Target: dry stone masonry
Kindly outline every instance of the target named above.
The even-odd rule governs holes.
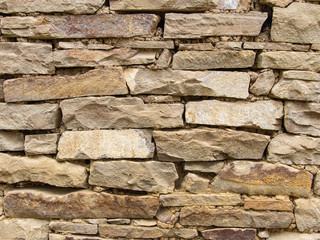
[[[56,0],[0,0],[0,240],[90,240],[147,239],[173,240],[178,239],[213,240],[320,240],[320,0]]]

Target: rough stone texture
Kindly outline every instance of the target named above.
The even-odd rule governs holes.
[[[300,136],[289,134],[281,134],[272,139],[268,147],[267,161],[272,162],[278,162],[290,165],[294,164],[301,165],[320,165],[320,139],[304,136]]]
[[[266,44],[265,42],[245,42],[243,45],[243,49],[258,50],[263,50]]]
[[[135,226],[139,226],[150,227],[155,226],[157,225],[157,221],[153,219],[135,219],[137,220],[133,220],[133,225]]]
[[[216,129],[194,129],[190,130],[166,131],[154,131],[153,136],[156,143],[158,155],[160,161],[214,161],[228,159],[261,159],[264,151],[269,141],[269,136],[259,134],[240,131]]]
[[[57,150],[57,143],[59,138],[59,134],[41,134],[37,135],[26,135],[25,138],[25,142],[24,149],[26,153],[26,154],[30,155],[47,154],[56,154]]]
[[[241,50],[242,46],[242,42],[217,42],[215,45],[216,48],[221,49],[237,50]]]
[[[22,217],[62,219],[89,218],[152,218],[155,216],[159,206],[159,202],[158,197],[150,196],[138,196],[116,195],[105,193],[97,193],[89,190],[73,191],[62,189],[18,189],[8,192],[5,198],[4,208],[8,217]]]
[[[49,240],[107,240],[104,238],[97,237],[95,236],[87,236],[71,235],[62,235],[54,234],[50,233],[49,236]]]
[[[272,21],[271,36],[271,40],[278,42],[285,41],[283,42],[304,43],[320,43],[320,25],[318,24],[320,21],[320,14],[319,16],[320,6],[316,4],[301,3],[295,2],[286,8],[274,8]]]
[[[286,240],[290,239],[299,240],[319,240],[320,238],[320,234],[312,234],[293,232],[271,232],[269,237],[268,240]]]
[[[155,63],[157,68],[161,69],[164,68],[168,68],[170,65],[172,61],[172,58],[173,54],[169,51],[171,50],[165,49],[164,49],[159,57]]]
[[[273,7],[285,7],[290,4],[293,0],[261,0],[259,1],[262,5],[263,4]]]
[[[243,193],[253,195],[286,195],[300,197],[308,197],[310,193],[313,175],[306,171],[300,170],[281,164],[272,164],[264,162],[238,161],[230,162],[223,170],[222,169],[212,183],[212,189],[216,191]]]
[[[207,96],[226,97],[244,99],[249,96],[248,89],[250,81],[250,77],[247,73],[237,72],[225,72],[221,71],[203,72],[190,71],[172,70],[161,70],[155,71],[147,69],[137,69],[131,68],[124,71],[124,76],[132,94],[167,94],[179,96]]]
[[[179,50],[182,51],[186,50],[189,51],[195,50],[196,51],[208,51],[213,50],[215,49],[211,43],[202,43],[188,44],[183,43],[179,44]]]
[[[83,43],[80,41],[76,41],[78,42],[58,42],[56,46],[59,49],[84,49],[88,47]]]
[[[213,229],[201,231],[202,236],[206,239],[219,240],[236,240],[234,239],[241,240],[255,240],[256,233],[256,229],[246,229],[228,228],[224,228],[220,229]]]
[[[320,175],[319,170],[316,175],[313,188],[314,190],[314,194],[318,195],[319,197],[320,195]]]
[[[9,42],[0,42],[0,57],[1,61],[0,68],[0,75],[7,74],[54,74],[55,70],[53,63],[52,54],[52,48],[51,44],[33,43]]]
[[[54,129],[58,127],[60,119],[59,107],[58,104],[48,104],[46,103],[40,104],[24,105],[0,103],[0,129],[9,130],[36,130]]]
[[[300,232],[306,231],[309,232],[318,232],[320,229],[320,199],[316,198],[313,198],[309,199],[296,199],[295,202],[296,205],[295,210],[295,215],[297,227]]]
[[[24,137],[23,133],[19,132],[8,132],[0,131],[0,151],[23,151],[24,149]]]
[[[128,15],[114,14],[106,14],[104,15],[84,15],[52,16],[30,17],[8,17],[2,18],[1,25],[2,34],[8,37],[22,37],[42,39],[85,38],[97,38],[120,37],[126,37],[124,38],[139,36],[149,37],[153,35],[160,20],[159,16],[151,14],[132,14]]]
[[[108,158],[112,159],[135,158],[152,158],[154,153],[154,145],[151,141],[152,136],[150,132],[141,130],[129,129],[131,130],[107,130],[81,131],[73,132],[69,131],[63,133],[59,142],[57,159],[101,159]]]
[[[314,43],[313,45],[312,43],[311,49],[316,51],[320,51],[320,43]]]
[[[272,70],[270,71],[266,71],[259,74],[257,79],[254,84],[250,87],[250,92],[257,96],[266,95],[268,95],[272,88],[275,82],[275,76]]]
[[[184,178],[182,182],[181,187],[182,189],[195,194],[199,193],[204,192],[207,190],[209,183],[209,179],[203,177],[199,175],[192,173],[188,173]]]
[[[224,162],[222,161],[220,162],[186,162],[184,165],[184,170],[187,171],[194,172],[213,173],[217,173],[223,168],[224,164]]]
[[[156,218],[160,221],[164,223],[170,224],[173,225],[178,221],[178,216],[177,216],[170,211],[169,208],[162,208],[164,207],[160,208],[156,215]]]
[[[64,187],[68,187],[83,188],[87,187],[87,172],[85,167],[67,162],[59,162],[52,158],[41,156],[32,158],[28,157],[20,156],[13,156],[4,153],[0,153],[0,181],[12,184],[25,181],[38,182],[46,183],[55,186]]]
[[[185,207],[181,209],[180,220],[181,225],[186,226],[190,225],[195,226],[206,226],[229,227],[240,227],[244,228],[248,227],[257,228],[288,228],[294,218],[293,214],[288,212],[254,211],[247,211],[240,209],[216,209],[208,207]]]
[[[122,160],[124,161],[93,162],[91,166],[89,182],[92,185],[103,186],[111,188],[115,188],[161,193],[173,192],[175,185],[175,180],[179,179],[174,163],[165,163],[153,161],[145,162],[135,162]]]
[[[63,117],[63,121],[67,129],[73,129],[82,128],[89,129],[114,128],[118,129],[125,128],[166,128],[183,127],[183,121],[182,117],[184,110],[184,105],[180,104],[144,104],[142,99],[138,98],[91,97],[88,98],[83,98],[66,100],[61,102],[60,106],[62,110]]]
[[[114,48],[114,46],[105,44],[93,44],[89,43],[87,46],[88,49],[93,50],[109,50]]]
[[[247,127],[270,130],[280,130],[282,122],[283,112],[283,107],[282,102],[274,101],[240,102],[224,102],[216,100],[204,100],[206,101],[194,102],[188,102],[186,105],[186,122],[193,124],[211,125],[222,126]]]
[[[165,15],[164,38],[198,38],[208,36],[221,36],[219,35],[228,36],[257,36],[261,32],[261,28],[267,17],[267,13],[232,13],[226,14],[222,13],[216,14],[210,13],[198,14],[200,13],[190,14],[185,14],[169,13]]]
[[[180,51],[174,55],[172,65],[173,69],[196,70],[218,69],[221,68],[248,68],[253,66],[255,61],[255,52],[248,50],[241,51],[223,50],[218,50],[216,51]]]
[[[291,201],[289,199],[285,200],[276,199],[270,198],[263,198],[259,197],[261,198],[245,198],[244,201],[244,208],[247,210],[251,209],[254,210],[259,210],[288,211],[293,211],[293,205]]]
[[[84,74],[72,76],[56,76],[34,77],[27,77],[8,80],[4,82],[4,93],[6,102],[29,101],[35,101],[53,99],[59,99],[84,96],[99,95],[116,95],[127,94],[128,90],[125,82],[123,78],[123,73],[121,68],[108,68],[104,69],[96,69]]]
[[[174,43],[172,40],[160,41],[143,41],[127,39],[120,39],[122,40],[118,40],[114,45],[115,47],[124,48],[151,49],[174,49],[175,47]]]
[[[216,7],[219,9],[225,9],[236,10],[239,5],[240,9],[243,5],[244,6],[248,4],[248,1],[232,0],[220,0],[219,5]]]
[[[89,224],[77,223],[65,222],[55,221],[51,221],[49,225],[49,228],[55,232],[62,233],[84,234],[91,235],[96,235],[98,232],[98,227],[97,225]]]
[[[4,215],[3,214],[3,207],[4,199],[1,195],[0,198],[0,216]]]
[[[285,102],[285,110],[284,125],[287,131],[291,133],[300,134],[307,134],[313,136],[320,136],[320,124],[319,120],[320,108],[320,103],[293,102]]]

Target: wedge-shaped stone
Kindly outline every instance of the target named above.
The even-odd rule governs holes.
[[[313,136],[320,136],[320,123],[319,119],[320,109],[320,103],[315,103],[293,102],[285,102],[285,111],[284,124],[287,131],[291,133],[305,134]]]
[[[70,187],[83,188],[87,187],[87,177],[88,175],[85,167],[67,162],[59,162],[55,159],[43,156],[35,157],[31,158],[22,156],[12,156],[8,154],[0,153],[0,181],[11,184],[14,183],[29,181],[34,182],[40,182],[48,184],[55,186],[64,187]]]
[[[186,122],[193,124],[211,125],[220,126],[247,127],[270,130],[280,130],[282,124],[283,110],[282,102],[276,101],[239,102],[225,102],[214,100],[204,100],[206,101],[194,102],[188,102],[186,105]]]
[[[269,141],[270,137],[265,135],[240,131],[216,129],[194,129],[190,130],[166,131],[154,131],[153,136],[156,143],[158,155],[160,161],[214,161],[228,159],[261,159],[264,151]]]
[[[199,38],[209,36],[218,36],[222,35],[231,36],[256,36],[260,34],[261,28],[267,17],[267,13],[241,13],[243,14],[235,13],[224,14],[222,13],[217,14],[207,13],[201,14],[197,13],[193,14],[187,14],[167,13],[165,17],[164,38]]]
[[[143,100],[139,98],[125,98],[103,97],[98,98],[94,97],[90,97],[88,98],[83,98],[66,100],[61,102],[60,106],[62,110],[64,124],[68,129],[87,128],[91,129],[112,128],[118,129],[125,128],[166,128],[183,127],[183,120],[182,116],[184,111],[184,104],[144,104]]]
[[[172,65],[173,69],[196,70],[200,70],[215,69],[224,68],[228,69],[233,68],[248,68],[253,66],[255,61],[255,52],[248,50],[241,51],[223,50],[219,50],[215,51],[180,51],[174,55]]]
[[[296,199],[295,202],[296,205],[295,210],[295,215],[297,227],[300,232],[306,231],[309,232],[318,232],[320,229],[320,199],[316,198],[313,198],[309,199]]]
[[[207,96],[226,97],[244,99],[249,96],[248,90],[250,81],[250,77],[247,73],[239,72],[224,72],[222,71],[202,72],[172,70],[163,70],[155,71],[147,69],[134,69],[130,68],[124,71],[125,78],[130,89],[130,94],[167,94],[181,96]]]
[[[37,135],[26,135],[25,138],[25,148],[24,146],[25,151],[28,155],[49,154],[56,154],[57,150],[57,143],[59,138],[59,134],[39,134]]]
[[[12,74],[10,75],[19,74],[54,74],[55,70],[53,63],[52,54],[52,48],[51,44],[33,43],[11,42],[0,42],[0,60],[1,58],[0,67],[0,75],[7,74]]]
[[[281,134],[272,139],[268,147],[267,161],[272,162],[279,162],[285,164],[310,165],[320,165],[320,138],[315,138],[304,136],[300,136],[288,134]]]
[[[256,235],[256,230],[254,229],[247,229],[227,228],[221,228],[219,229],[213,229],[201,231],[202,236],[206,239],[221,240],[233,240],[237,239],[242,240],[254,240]]]
[[[296,2],[291,4],[286,8],[274,8],[272,22],[271,35],[272,41],[282,42],[305,43],[320,43],[320,25],[318,24],[320,21],[320,6],[316,4],[300,3]]]
[[[151,132],[140,130],[131,129],[129,130],[105,130],[83,131],[68,131],[63,133],[58,145],[58,159],[106,159],[141,158],[152,158],[154,153],[154,145],[151,141]]]
[[[264,198],[260,197],[258,198],[245,198],[244,201],[244,208],[248,210],[250,209],[255,210],[259,210],[288,211],[293,211],[293,204],[289,199],[283,200],[271,198]]]
[[[286,195],[300,197],[307,197],[310,193],[312,183],[313,175],[306,171],[297,169],[278,163],[274,164],[263,162],[239,161],[230,162],[223,170],[222,169],[212,183],[212,189],[215,191],[243,193],[253,195]]]
[[[2,34],[8,37],[23,37],[41,39],[52,39],[75,38],[91,38],[126,37],[144,36],[146,37],[154,35],[157,26],[160,20],[159,16],[151,14],[128,14],[124,15],[118,14],[105,14],[103,15],[83,15],[51,16],[29,17],[8,17],[2,18],[1,25]]]
[[[0,12],[8,14],[9,13],[27,13],[42,12],[46,13],[57,12],[61,12],[75,14],[94,14],[103,4],[106,0],[83,0],[79,1],[67,0],[58,0],[53,2],[51,1],[49,2],[45,0],[39,0],[35,1],[31,0],[0,0]]]
[[[77,218],[82,219],[90,218],[94,219],[103,218],[152,218],[156,215],[159,205],[158,197],[150,196],[136,196],[116,195],[105,193],[99,193],[88,190],[74,191],[70,191],[63,189],[19,189],[8,192],[5,198],[4,208],[7,216],[24,218],[29,217],[36,218],[69,219],[73,219]]]
[[[268,240],[286,240],[290,239],[299,240],[319,240],[320,238],[320,234],[313,234],[294,232],[271,232],[269,237]]]
[[[72,76],[56,76],[34,77],[30,77],[11,79],[4,82],[4,93],[6,102],[31,101],[36,101],[52,99],[61,99],[74,97],[98,95],[116,95],[127,94],[128,90],[124,79],[123,78],[123,73],[121,68],[107,68],[105,69],[98,69],[90,71],[84,74]]]
[[[23,133],[19,132],[10,132],[0,131],[0,151],[23,151],[24,149],[24,137]]]
[[[54,129],[59,126],[60,119],[60,115],[59,108],[58,104],[46,104],[48,103],[40,104],[25,105],[19,104],[12,104],[0,103],[0,129],[9,130],[39,130]]]
[[[294,218],[293,214],[288,212],[279,212],[257,211],[247,211],[240,209],[217,209],[210,207],[185,207],[181,209],[180,219],[180,223],[184,226],[190,225],[195,226],[206,226],[229,227],[240,227],[247,228],[245,227],[260,228],[288,228]]]
[[[92,162],[90,173],[89,184],[94,185],[103,186],[111,188],[117,188],[141,191],[160,193],[164,193],[173,192],[175,185],[175,180],[179,179],[174,163],[165,163],[153,161],[145,162],[140,162],[126,161]]]
[[[93,224],[76,223],[66,222],[55,221],[51,221],[49,225],[49,228],[55,232],[64,233],[84,234],[91,235],[96,235],[98,232],[98,226]]]

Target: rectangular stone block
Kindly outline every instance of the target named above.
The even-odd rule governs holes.
[[[217,173],[223,168],[224,164],[223,160],[219,162],[186,162],[184,165],[184,169],[185,171],[194,172],[213,173]]]
[[[98,95],[118,95],[127,94],[128,90],[123,76],[123,72],[121,68],[106,68],[104,69],[100,69],[92,70],[84,74],[72,76],[52,76],[28,77],[6,80],[4,83],[4,93],[6,102],[31,101],[36,101],[54,99],[61,99],[75,97]]]
[[[237,239],[242,240],[255,240],[256,234],[256,230],[254,229],[248,229],[228,228],[221,228],[219,229],[212,229],[201,231],[202,236],[206,239],[221,240],[233,240]]]
[[[244,201],[244,208],[247,210],[251,210],[249,209],[256,210],[262,210],[281,211],[293,211],[293,204],[289,199],[285,200],[276,199],[272,198],[263,198],[259,197],[261,198],[245,198]]]
[[[47,154],[56,154],[57,150],[57,143],[59,138],[59,134],[39,134],[37,135],[26,135],[25,138],[24,149],[26,153],[26,154],[30,155]]]
[[[320,213],[319,215],[320,207],[320,199],[318,198],[311,198],[307,199],[297,199],[294,201],[296,206],[295,207],[295,215],[297,227],[300,232],[317,232],[319,231],[320,219]]]
[[[19,132],[10,132],[0,131],[0,151],[23,151],[24,149],[24,137],[23,133]]]
[[[49,228],[55,232],[62,233],[68,233],[90,235],[96,235],[98,232],[98,225],[89,224],[79,223],[64,222],[56,221],[50,221]]]
[[[136,49],[134,48],[141,49],[174,49],[175,47],[173,40],[157,41],[143,41],[127,39],[123,39],[119,40],[115,43],[114,44],[115,47],[124,48],[131,48]]]
[[[179,51],[193,51],[191,50],[200,51],[206,51],[215,50],[215,49],[211,43],[199,43],[189,44],[179,43]]]
[[[300,240],[319,240],[320,238],[320,234],[313,234],[294,232],[271,232],[269,237],[268,240],[285,240],[289,239]]]

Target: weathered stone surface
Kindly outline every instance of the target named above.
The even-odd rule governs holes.
[[[77,41],[75,42],[58,42],[56,46],[59,49],[84,49],[88,47],[83,43],[81,41]]]
[[[172,61],[172,57],[173,55],[170,50],[166,49],[164,49],[159,57],[155,63],[157,68],[160,69],[164,68],[168,68],[170,65]]]
[[[275,82],[275,76],[273,71],[272,70],[270,71],[266,71],[259,74],[257,79],[254,84],[250,87],[250,92],[257,96],[266,95],[268,95],[272,88]]]
[[[320,20],[320,14],[319,16],[320,6],[316,4],[301,3],[295,2],[286,8],[274,8],[272,21],[271,36],[272,40],[278,42],[308,43],[320,43],[320,27],[318,23]]]
[[[237,50],[241,50],[242,46],[242,42],[217,42],[215,45],[216,48],[221,49]]]
[[[243,48],[246,49],[256,50],[260,50],[264,49],[264,48],[266,44],[265,42],[246,42],[243,44]]]
[[[157,221],[153,219],[135,219],[137,220],[133,220],[133,225],[135,226],[139,226],[150,227],[155,226],[157,225]]]
[[[259,197],[261,198],[245,198],[244,201],[244,208],[247,210],[251,209],[254,210],[265,210],[284,211],[293,211],[293,204],[289,199],[285,200],[276,199],[272,198],[263,198]]]
[[[320,195],[320,175],[319,170],[316,175],[313,188],[314,190],[314,194],[318,195],[319,197]]]
[[[56,154],[57,150],[57,143],[59,138],[59,134],[40,134],[38,135],[26,135],[25,138],[25,143],[24,148],[25,152],[29,155],[48,154]]]
[[[293,45],[289,43],[279,43],[271,42],[267,42],[265,46],[264,45],[264,50],[281,51],[289,51],[293,50]]]
[[[0,129],[9,130],[37,130],[54,129],[58,127],[60,119],[59,107],[58,104],[46,104],[48,103],[40,104],[24,105],[0,103]]]
[[[206,101],[194,102],[188,102],[186,105],[186,122],[193,124],[213,125],[220,126],[249,127],[270,130],[280,130],[282,124],[283,110],[282,102],[274,101],[240,102],[224,102],[216,100],[204,100]]]
[[[154,145],[151,141],[151,132],[140,130],[131,129],[129,130],[110,130],[78,131],[69,131],[63,133],[58,146],[58,159],[101,159],[108,158],[112,159],[135,158],[152,158],[154,153]]]
[[[70,233],[79,234],[96,235],[98,232],[98,227],[97,225],[89,224],[77,223],[65,222],[55,221],[51,221],[49,225],[49,228],[55,232],[62,233]]]
[[[165,17],[164,38],[198,38],[208,36],[218,36],[222,35],[233,36],[257,36],[261,32],[261,28],[267,17],[267,13],[232,13],[226,14],[222,13],[216,14],[210,13],[198,14],[200,13],[191,14],[187,14],[167,13]]]
[[[49,221],[45,220],[31,219],[6,219],[0,221],[1,237],[2,240],[16,240],[20,239],[27,240],[31,240],[35,239],[40,240],[48,240],[48,233],[49,229],[48,227]]]
[[[174,43],[172,40],[160,41],[143,41],[127,39],[122,39],[120,40],[119,40],[115,43],[114,44],[115,47],[126,48],[149,49],[174,49],[175,47]]]
[[[320,199],[316,198],[313,198],[309,199],[296,199],[295,202],[296,205],[295,210],[295,215],[297,227],[300,232],[306,231],[309,232],[318,232],[320,229]]]
[[[199,193],[204,192],[207,190],[209,183],[209,179],[193,173],[188,173],[184,178],[182,182],[181,187],[182,189],[192,193]]]
[[[193,44],[179,44],[179,50],[182,51],[186,50],[191,51],[193,50],[198,51],[208,51],[213,50],[215,49],[211,43],[197,43]]]
[[[84,15],[52,16],[30,17],[8,17],[2,18],[1,25],[2,34],[8,37],[23,37],[41,39],[47,39],[80,38],[97,38],[120,37],[151,36],[155,33],[158,24],[160,20],[159,16],[151,14],[130,14],[125,15],[117,14],[106,14],[102,15]]]
[[[209,194],[200,194],[194,195],[196,194],[178,193],[172,193],[174,194],[162,195],[160,197],[160,201],[162,206],[168,207],[185,206],[225,206],[229,205],[231,206],[240,205],[242,204],[242,200],[239,194],[227,194],[223,193]]]
[[[227,97],[243,99],[247,98],[249,95],[248,90],[250,81],[250,77],[247,73],[239,72],[210,71],[206,72],[171,70],[161,70],[155,71],[147,69],[137,69],[131,68],[124,71],[124,76],[130,89],[130,94],[167,94],[181,96],[206,96]]]
[[[183,127],[183,121],[182,117],[184,110],[184,104],[144,104],[142,99],[138,98],[91,97],[88,98],[82,98],[66,100],[61,102],[60,106],[62,110],[63,117],[63,121],[67,129],[74,129],[81,128],[90,129],[113,128],[119,129],[124,128],[166,128]]]
[[[285,102],[285,111],[284,124],[287,131],[291,133],[307,134],[313,136],[320,136],[320,124],[319,120],[320,108],[320,104],[318,103],[293,102]]]
[[[206,226],[229,227],[240,227],[247,228],[245,227],[260,228],[288,228],[294,218],[293,214],[288,212],[255,211],[247,211],[239,209],[218,209],[207,207],[185,207],[181,209],[180,219],[180,223],[184,226],[192,225],[193,226]]]
[[[254,240],[256,235],[256,230],[254,229],[247,229],[227,228],[223,228],[221,229],[213,229],[201,231],[202,236],[206,239],[219,240],[233,240],[237,239],[238,240]]]
[[[281,164],[272,164],[264,162],[238,161],[230,162],[223,170],[222,169],[212,183],[212,190],[217,191],[243,193],[253,195],[287,195],[299,197],[307,197],[310,193],[313,175],[306,171],[297,169]]]
[[[260,0],[260,3],[263,4],[273,7],[285,7],[290,4],[293,0]]]
[[[9,42],[0,42],[0,56],[1,60],[0,69],[0,75],[7,74],[54,74],[55,70],[53,63],[52,54],[52,48],[51,44],[33,43]]]
[[[166,95],[139,95],[139,99],[140,97],[144,102],[145,103],[180,103],[181,101],[180,97],[176,96]]]
[[[41,156],[32,158],[28,157],[20,156],[12,156],[8,154],[0,153],[0,181],[12,184],[25,181],[38,182],[46,183],[54,186],[65,187],[70,187],[83,188],[87,187],[87,172],[85,167],[67,162],[59,162],[52,158]]]
[[[130,219],[126,219],[120,218],[122,219],[108,219],[106,220],[108,224],[124,225],[129,225],[131,221]],[[100,222],[99,224],[101,224]]]
[[[50,233],[49,236],[49,240],[71,240],[69,239],[76,240],[106,240],[105,238],[101,238],[96,236],[85,236],[81,235],[83,236],[75,235],[62,235]]]
[[[304,136],[300,136],[288,134],[281,134],[272,139],[268,147],[267,161],[272,162],[278,162],[289,165],[293,164],[302,165],[320,165],[320,139]]]
[[[5,198],[4,208],[8,217],[24,217],[62,219],[89,218],[152,218],[155,216],[159,206],[159,202],[158,197],[150,196],[136,196],[116,195],[105,193],[98,193],[88,190],[74,191],[70,191],[62,189],[18,189],[8,192]]]
[[[72,76],[56,76],[34,77],[27,77],[8,80],[4,82],[4,93],[6,102],[29,101],[35,101],[53,99],[59,99],[84,96],[99,95],[116,95],[127,94],[128,90],[125,82],[123,78],[123,73],[121,68],[107,68],[105,69],[98,69],[90,71],[84,74]]]
[[[174,55],[172,65],[173,69],[196,70],[218,69],[221,68],[248,68],[253,66],[255,61],[255,52],[248,50],[241,51],[223,50],[218,50],[216,51],[180,51]]]
[[[186,162],[184,165],[184,170],[187,171],[194,172],[213,173],[217,173],[223,168],[224,164],[224,162],[222,161],[220,162]]]
[[[313,45],[312,43],[311,49],[316,51],[320,51],[320,43],[314,43]]]
[[[114,46],[106,44],[97,44],[89,43],[87,46],[88,49],[93,50],[109,50],[114,48]]]
[[[293,232],[271,232],[269,237],[268,240],[286,240],[290,239],[299,240],[319,240],[320,238],[320,234],[312,234]]]
[[[156,143],[158,155],[160,161],[214,161],[228,159],[261,159],[264,151],[269,141],[269,136],[259,134],[240,131],[216,129],[194,129],[190,130],[166,131],[154,131],[153,136]]]
[[[135,162],[122,160],[124,161],[92,162],[90,173],[89,184],[94,185],[103,186],[111,188],[116,188],[159,193],[164,193],[173,192],[175,185],[175,180],[179,179],[174,163],[165,163],[153,161],[145,162]]]
[[[160,208],[156,215],[156,218],[160,221],[164,223],[165,223],[173,225],[178,221],[178,216],[177,216],[170,211],[169,208]]]
[[[284,69],[301,70],[308,70],[318,72],[320,71],[320,53],[312,52],[307,53],[303,52],[277,51],[279,52],[273,51],[275,52],[263,52],[257,56],[257,67],[260,68]]]
[[[0,216],[4,215],[3,214],[3,207],[4,199],[1,195],[0,198]]]
[[[0,151],[23,151],[24,149],[24,137],[23,133],[19,132],[8,132],[0,131]]]

